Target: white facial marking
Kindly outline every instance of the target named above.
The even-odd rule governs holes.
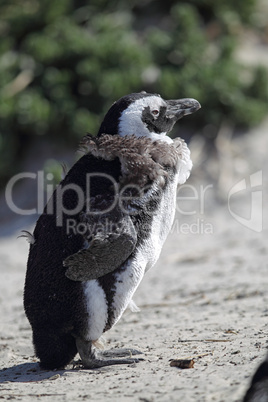
[[[124,110],[120,118],[119,127],[119,136],[134,135],[138,137],[148,137],[154,140],[162,140],[171,143],[173,142],[171,138],[167,137],[165,132],[159,134],[155,133],[149,131],[145,124],[142,120],[142,113],[145,107],[149,107],[151,111],[155,118],[159,117],[158,116],[155,111],[159,111],[161,106],[166,106],[165,101],[161,97],[155,96],[149,96],[137,100],[131,104],[128,108]]]

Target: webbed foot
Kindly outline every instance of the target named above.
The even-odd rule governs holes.
[[[97,351],[92,348],[92,342],[83,340],[80,338],[76,338],[76,345],[84,367],[85,368],[92,369],[99,368],[107,366],[123,364],[131,364],[139,362],[144,359],[136,358],[132,358],[133,355],[141,354],[142,353],[134,349],[113,349],[105,351]],[[117,358],[120,357],[127,357],[128,358]]]

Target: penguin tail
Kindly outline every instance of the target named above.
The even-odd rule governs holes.
[[[33,331],[33,342],[35,350],[36,355],[40,360],[40,367],[46,370],[61,369],[71,362],[71,360],[76,356],[77,350],[75,339],[71,334],[66,334],[59,336],[54,333],[48,333],[44,331]]]

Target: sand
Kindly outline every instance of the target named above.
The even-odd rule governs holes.
[[[266,355],[268,324],[267,292],[268,278],[268,234],[266,206],[268,193],[266,152],[268,148],[268,120],[258,128],[241,137],[231,139],[231,143],[218,142],[219,157],[212,161],[202,161],[202,153],[198,152],[200,143],[193,144],[193,157],[195,165],[189,184],[196,189],[196,200],[182,200],[179,209],[193,213],[188,215],[177,214],[175,225],[164,247],[158,263],[146,275],[133,299],[142,311],[134,313],[127,310],[117,325],[105,335],[106,348],[119,347],[129,347],[139,349],[144,360],[128,366],[115,366],[92,370],[85,370],[71,365],[64,371],[41,371],[35,357],[31,341],[31,330],[23,310],[23,290],[28,248],[26,240],[17,237],[21,229],[33,230],[32,226],[18,227],[11,235],[1,238],[0,245],[1,272],[0,293],[1,318],[0,323],[0,398],[4,400],[75,401],[191,401],[240,401],[246,390],[253,372]],[[252,198],[253,209],[256,214],[255,229],[246,227],[235,219],[228,210],[228,190],[243,178],[249,184],[249,176],[259,171],[257,187],[252,189],[261,192],[263,199],[263,208]],[[244,218],[244,223],[249,224],[250,216],[251,193],[243,191],[234,195],[230,205],[233,213]],[[194,368],[184,369],[170,366],[170,359],[189,358],[194,361]],[[222,173],[219,180],[208,178],[208,172],[215,167]],[[208,188],[203,198],[201,185]],[[262,213],[263,227],[261,231],[259,225]],[[189,187],[187,191],[194,191]]]

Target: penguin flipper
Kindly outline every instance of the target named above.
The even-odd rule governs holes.
[[[64,260],[63,265],[67,268],[65,275],[70,279],[74,281],[85,281],[99,278],[113,271],[125,262],[135,248],[137,240],[137,234],[131,219],[127,214],[119,220],[114,226],[118,228],[113,231],[98,232],[95,236],[94,234],[88,247],[80,250],[76,253],[71,255]]]

